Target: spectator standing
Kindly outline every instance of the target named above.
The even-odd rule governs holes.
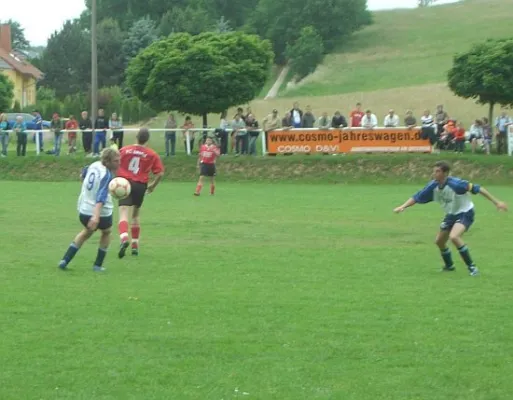
[[[485,151],[487,155],[490,155],[490,153],[492,142],[493,137],[492,133],[492,129],[490,124],[488,118],[484,117],[482,119],[483,123],[482,127],[483,133],[483,142]]]
[[[443,105],[439,105],[438,104],[437,109],[435,116],[435,120],[436,126],[437,131],[436,132],[438,136],[441,136],[445,126],[449,120],[449,116],[447,112],[444,110],[444,106]]]
[[[124,131],[121,129],[123,128],[122,121],[118,116],[117,113],[113,113],[110,120],[109,121],[109,128],[112,132],[111,137],[118,147],[119,150],[123,147]]]
[[[330,129],[332,120],[329,117],[327,112],[323,112],[321,117],[319,118],[318,123],[318,129],[323,129],[321,130]]]
[[[39,143],[39,152],[43,154],[43,146],[44,136],[42,131],[43,129],[43,120],[41,115],[39,111],[38,110],[34,110],[32,114],[34,117],[33,123],[35,124],[36,135],[38,135]]]
[[[187,154],[187,139],[189,142],[190,150],[192,155],[193,147],[194,149],[195,136],[195,132],[191,130],[193,130],[195,126],[194,125],[190,116],[186,116],[184,123],[182,126],[183,131],[182,133],[183,137],[183,141],[186,154]]]
[[[273,130],[280,129],[282,125],[278,114],[278,110],[274,109],[271,114],[267,115],[262,122],[262,126],[264,131],[265,136],[266,148],[268,148],[268,133]]]
[[[70,115],[69,119],[65,124],[65,130],[67,131],[68,143],[68,155],[74,154],[76,151],[77,132],[76,130],[78,127],[78,123],[74,116],[75,115]]]
[[[54,133],[54,149],[53,154],[56,156],[60,156],[61,147],[62,143],[62,130],[63,128],[62,121],[58,113],[54,113],[52,117],[52,120],[50,126],[51,131]]]
[[[0,114],[0,134],[1,150],[0,157],[6,157],[7,155],[8,146],[9,140],[9,125],[7,117],[7,114]]]
[[[460,122],[459,121],[456,128],[454,138],[455,136],[454,142],[455,140],[455,152],[459,153],[459,154],[463,153],[465,148],[466,132],[462,123]]]
[[[17,139],[17,156],[25,156],[26,154],[27,138],[26,125],[24,121],[22,116],[17,116],[12,130],[16,133]]]
[[[177,123],[174,114],[169,114],[165,124],[165,141],[166,157],[175,156],[176,144],[176,135]]]
[[[247,138],[248,134],[246,130],[246,122],[242,119],[241,115],[237,114],[231,125],[233,130],[232,133],[232,141],[235,137],[235,151],[237,156],[241,154],[247,154]],[[232,143],[232,151],[233,149],[233,141]]]
[[[104,114],[104,110],[99,108],[98,112],[98,116],[94,124],[94,141],[93,150],[94,156],[99,157],[100,155],[100,151],[106,147],[106,141],[107,131],[109,128],[109,124],[107,119]]]
[[[351,110],[350,117],[351,127],[361,127],[361,121],[365,114],[361,109],[362,106],[361,103],[357,103],[355,108],[352,112]]]
[[[259,125],[253,114],[248,114],[246,118],[246,129],[248,133],[249,139],[249,152],[248,150],[249,155],[257,155],[256,144],[259,134]]]
[[[428,139],[435,153],[438,153],[439,151],[435,149],[438,139],[436,131],[436,126],[435,121],[429,110],[425,110],[423,115],[421,118],[421,139]]]
[[[477,118],[471,126],[469,132],[469,140],[471,144],[472,153],[475,153],[479,141],[483,139],[483,122]]]
[[[92,123],[87,111],[82,111],[81,116],[79,122],[79,128],[82,132],[82,142],[84,151],[88,157],[92,155],[92,144],[93,140]]]
[[[499,155],[503,153],[508,154],[508,143],[507,136],[508,128],[512,123],[511,118],[507,115],[506,111],[502,111],[501,115],[497,117],[495,125],[496,129],[497,145],[497,151]]]
[[[299,103],[295,102],[293,105],[293,107],[290,112],[291,123],[290,126],[294,128],[301,128],[302,126],[302,122],[303,112],[299,107]]]

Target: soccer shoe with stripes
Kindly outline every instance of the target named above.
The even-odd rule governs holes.
[[[129,247],[129,242],[127,241],[125,241],[120,244],[120,249],[118,255],[118,256],[120,259],[124,257],[126,253],[127,248]]]
[[[131,251],[132,256],[137,256],[139,255],[139,251],[138,248],[132,248]]]
[[[479,271],[476,266],[473,266],[469,267],[469,272],[470,276],[477,276],[479,275]]]
[[[455,267],[453,266],[444,266],[443,268],[442,266],[441,272],[450,272],[455,271]]]

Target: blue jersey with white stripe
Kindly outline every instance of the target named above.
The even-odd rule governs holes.
[[[467,212],[474,208],[474,205],[471,198],[471,194],[478,194],[480,191],[480,185],[471,183],[456,177],[448,177],[445,183],[441,185],[435,180],[431,181],[421,190],[416,193],[413,197],[416,203],[424,204],[433,201],[440,203],[446,214],[455,215]]]
[[[111,216],[113,212],[113,202],[108,187],[110,182],[113,177],[111,172],[99,161],[97,161],[82,170],[82,175],[83,181],[77,207],[80,214],[92,216],[97,203],[102,203],[103,205],[101,209],[100,216],[105,217]]]

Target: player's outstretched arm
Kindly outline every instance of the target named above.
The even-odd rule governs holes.
[[[479,191],[480,194],[490,201],[496,206],[499,211],[507,211],[508,209],[507,204],[501,201],[496,198],[489,192],[484,188],[482,186]]]
[[[404,211],[405,211],[405,209],[412,206],[416,204],[416,202],[413,198],[409,198],[405,203],[400,206],[395,208],[394,211],[396,213],[400,213]]]

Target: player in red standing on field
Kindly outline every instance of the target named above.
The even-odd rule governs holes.
[[[136,136],[137,140],[137,144],[124,147],[120,150],[120,154],[121,158],[118,172],[118,176],[125,178],[130,182],[131,190],[128,197],[119,201],[119,222],[118,226],[121,242],[118,257],[123,258],[129,245],[129,214],[131,209],[131,227],[132,255],[138,256],[139,252],[140,222],[140,212],[144,199],[146,193],[152,193],[163,177],[164,171],[164,167],[158,154],[153,150],[147,146],[150,136],[149,130],[145,128],[141,128]],[[153,181],[149,182],[151,172],[153,175]]]
[[[351,127],[360,127],[361,125],[361,121],[363,117],[365,114],[361,109],[361,103],[357,103],[356,105],[356,109],[355,109],[350,113],[350,117]]]
[[[212,138],[208,137],[205,143],[200,148],[198,160],[198,166],[200,170],[200,175],[198,183],[194,195],[199,196],[201,192],[203,185],[203,178],[207,176],[211,178],[210,194],[214,196],[215,190],[216,160],[217,157],[220,156],[220,150],[213,142]]]

